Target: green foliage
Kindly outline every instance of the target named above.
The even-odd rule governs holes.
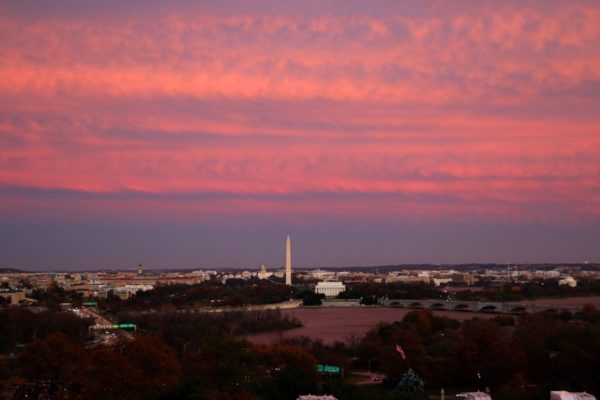
[[[300,294],[300,298],[302,298],[304,307],[305,306],[318,306],[322,305],[322,297],[318,294],[317,294],[313,291],[309,290],[305,290]]]

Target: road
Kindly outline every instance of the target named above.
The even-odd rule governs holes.
[[[86,317],[88,317],[93,318],[96,324],[99,325],[112,325],[113,323],[91,309],[84,307],[83,307],[79,309],[80,313]]]
[[[381,384],[385,376],[381,374],[373,372],[363,371],[354,371],[351,375],[352,382],[358,385]]]
[[[114,323],[102,316],[98,313],[91,309],[86,307],[82,307],[77,310],[76,314],[83,318],[90,318],[94,319],[96,325],[113,325]],[[134,340],[134,335],[130,332],[123,330],[118,330],[113,333],[117,333],[129,340]]]

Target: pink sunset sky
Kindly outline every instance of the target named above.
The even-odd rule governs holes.
[[[0,267],[49,268],[133,267],[139,260],[150,266],[254,267],[264,260],[272,267],[281,266],[285,233],[292,233],[297,264],[331,266],[409,263],[600,261],[600,3],[593,1],[481,1],[329,1],[102,2],[14,0],[0,5]]]

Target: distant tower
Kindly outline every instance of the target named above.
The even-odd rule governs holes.
[[[137,273],[139,276],[143,275],[143,267],[141,263],[140,262],[137,269]]]
[[[285,284],[289,286],[290,286],[292,282],[291,277],[291,264],[292,266],[291,259],[291,239],[289,235],[287,235],[286,242],[286,250],[285,271]]]

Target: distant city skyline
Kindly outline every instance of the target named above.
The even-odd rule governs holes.
[[[498,2],[396,1],[368,2],[337,0],[330,2],[153,2],[139,1],[91,3],[69,0],[42,4],[30,0],[0,2],[0,171],[0,267],[47,269],[133,268],[141,261],[150,268],[177,267],[257,268],[263,260],[270,268],[284,266],[280,243],[288,232],[294,239],[294,267],[480,262],[599,262],[600,256],[600,3],[592,1],[508,1]]]

